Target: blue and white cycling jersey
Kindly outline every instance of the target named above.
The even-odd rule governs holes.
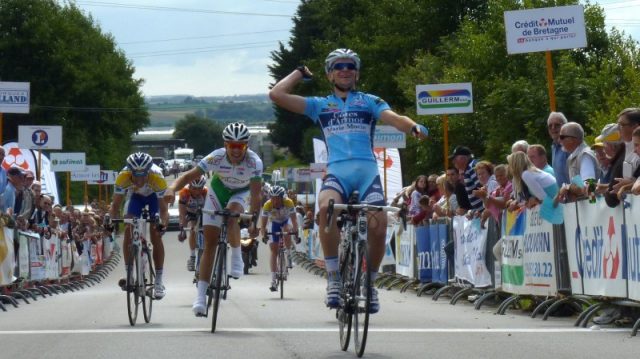
[[[390,109],[389,105],[379,97],[370,94],[354,91],[350,91],[345,102],[334,94],[326,97],[306,97],[305,115],[321,126],[328,153],[328,164],[353,159],[367,160],[376,163],[375,156],[373,152],[373,142],[376,122],[384,110]]]

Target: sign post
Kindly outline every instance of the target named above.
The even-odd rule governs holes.
[[[3,113],[15,113],[28,114],[30,106],[30,82],[0,82],[0,143],[3,143]]]
[[[418,115],[443,115],[444,166],[445,171],[448,167],[448,114],[465,113],[473,113],[473,104],[472,83],[451,83],[447,84],[438,84],[416,85],[416,102]]]
[[[564,6],[512,11],[505,11],[504,16],[506,33],[507,53],[512,54],[535,52],[545,52],[548,87],[551,111],[556,111],[556,104],[553,75],[551,50],[582,48],[587,46],[586,31],[584,19],[584,9],[582,5],[574,5],[570,6]]]
[[[62,126],[18,126],[19,137],[18,135],[19,141],[18,141],[20,148],[38,150],[38,165],[36,166],[37,180],[40,181],[41,177],[42,153],[42,149],[62,149]]]

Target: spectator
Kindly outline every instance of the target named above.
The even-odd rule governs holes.
[[[441,192],[438,185],[437,184],[437,180],[439,176],[435,174],[432,174],[428,176],[427,181],[427,196],[428,196],[434,201],[440,200],[439,199],[441,195]]]
[[[528,151],[524,153],[526,153],[530,161],[539,169],[550,174],[555,177],[554,169],[548,164],[547,159],[547,154],[545,149],[542,145],[538,144],[534,144],[529,146]]]
[[[451,166],[446,172],[446,180],[451,184],[452,188],[452,193],[454,194],[456,199],[457,207],[454,213],[457,215],[464,215],[471,207],[467,193],[464,184],[457,168]]]
[[[609,207],[616,207],[620,202],[616,192],[613,188],[622,177],[623,165],[625,158],[625,145],[621,140],[618,124],[607,124],[603,129],[600,135],[596,138],[596,142],[600,142],[604,144],[604,150],[607,156],[610,160],[611,165],[609,170],[612,180],[606,185],[606,189],[603,194],[606,202]],[[596,191],[600,192],[599,187]]]
[[[636,178],[635,182],[632,184],[628,184],[625,188],[621,188],[620,191],[623,192],[630,188],[632,193],[635,195],[640,195],[640,166],[633,172],[632,176]],[[634,152],[640,157],[640,126],[634,130],[633,135]]]
[[[52,199],[47,195],[41,195],[37,200],[36,206],[31,217],[29,222],[32,229],[34,231],[41,233],[44,228],[49,226],[49,214],[51,211],[52,204]]]
[[[411,217],[411,223],[416,226],[422,226],[426,225],[428,220],[432,217],[433,211],[431,205],[431,199],[426,195],[421,196],[418,201],[420,207],[420,211],[415,215]]]
[[[5,188],[7,184],[8,179],[7,176],[7,172],[1,164],[3,163],[5,155],[5,150],[1,145],[0,148],[0,194],[4,193]]]
[[[594,143],[591,147],[595,154],[598,163],[600,175],[597,179],[603,188],[609,187],[604,185],[609,183],[611,178],[610,177],[611,173],[610,169],[611,165],[611,160],[606,153],[604,144],[596,139]]]
[[[410,202],[408,214],[410,216],[414,216],[418,214],[421,210],[421,205],[420,207],[419,201],[423,196],[427,195],[427,176],[423,175],[419,175],[415,180],[413,184],[414,189],[411,193],[410,198]]]
[[[513,153],[520,151],[521,152],[527,153],[529,148],[529,145],[527,141],[525,140],[519,140],[515,142],[514,142],[512,146],[511,151]]]
[[[551,112],[547,120],[547,124],[548,132],[552,140],[551,155],[552,153],[552,165],[557,184],[561,186],[566,183],[570,183],[570,180],[566,164],[569,154],[562,150],[562,144],[559,138],[561,127],[568,122],[563,113],[559,112]]]
[[[563,223],[562,207],[558,206],[554,206],[554,199],[558,193],[558,186],[554,177],[547,173],[540,170],[531,163],[526,154],[521,152],[517,152],[507,156],[509,171],[513,177],[512,181],[513,191],[517,193],[522,192],[526,192],[523,187],[526,187],[531,195],[525,202],[526,208],[533,208],[541,203],[540,214],[541,218],[551,223],[556,224]]]
[[[12,216],[19,213],[22,206],[22,191],[24,184],[24,172],[18,167],[11,167],[7,172],[7,183],[4,190],[0,206],[0,210],[4,213]],[[18,208],[15,208],[17,204]]]
[[[635,153],[632,139],[634,130],[640,125],[640,108],[627,108],[618,115],[617,123],[621,138],[625,142],[626,152],[623,168],[623,176],[619,179],[617,183],[613,188],[617,191],[622,187],[626,186],[634,182],[633,174],[640,165],[640,157]],[[616,178],[611,177],[612,180]]]
[[[594,180],[597,178],[598,170],[597,161],[593,152],[584,141],[584,131],[578,123],[570,122],[562,126],[559,137],[565,152],[569,153],[567,160],[567,164],[569,175],[571,182],[569,185],[564,185],[560,190],[560,198],[573,200],[578,197],[587,195],[587,187],[584,183],[590,179]]]
[[[508,169],[506,165],[500,164],[494,168],[494,174],[498,187],[487,195],[483,197],[485,211],[483,211],[482,220],[482,226],[491,215],[497,223],[500,219],[501,210],[505,209],[507,202],[511,196],[512,190],[512,184],[508,177]]]
[[[303,228],[306,229],[312,229],[314,226],[314,218],[313,211],[309,210],[308,210],[303,220],[304,225]]]
[[[454,149],[452,154],[449,158],[462,175],[465,188],[469,200],[470,208],[464,208],[468,211],[471,211],[470,215],[483,210],[483,205],[482,200],[473,194],[473,190],[480,188],[480,183],[478,180],[475,170],[476,161],[470,149],[464,146],[459,146]],[[462,202],[458,203],[462,206]]]
[[[443,194],[433,207],[434,208],[433,219],[451,217],[455,215],[458,208],[458,203],[456,197],[454,193],[455,188],[453,183],[448,180],[447,176],[443,175],[443,176],[438,177],[437,181],[440,191]]]

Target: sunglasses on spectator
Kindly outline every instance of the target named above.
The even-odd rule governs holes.
[[[576,136],[566,135],[560,135],[559,138],[561,140],[563,140],[567,138],[577,138]]]
[[[332,70],[340,71],[343,70],[356,70],[356,65],[353,63],[337,63],[332,66]]]
[[[243,142],[225,142],[225,147],[230,150],[240,150],[244,151],[247,148],[248,144]]]

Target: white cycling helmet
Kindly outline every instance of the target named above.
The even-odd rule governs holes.
[[[349,49],[345,48],[340,48],[333,51],[326,57],[325,62],[325,71],[328,75],[330,73],[333,65],[338,59],[349,59],[353,61],[356,66],[356,70],[359,71],[361,66],[361,61],[359,55],[355,52]]]
[[[271,188],[269,191],[269,196],[273,198],[274,197],[279,197],[283,198],[286,193],[285,189],[282,187],[277,185],[272,187]]]
[[[149,170],[153,164],[152,157],[146,153],[142,152],[136,152],[128,156],[126,160],[127,166],[132,172],[137,173],[142,173],[146,174]]]
[[[201,177],[191,182],[190,183],[189,187],[193,189],[199,189],[203,188],[206,184],[206,178],[203,176],[201,176]]]
[[[250,134],[248,128],[243,123],[235,122],[227,125],[223,131],[222,136],[224,141],[247,142],[250,138]]]

